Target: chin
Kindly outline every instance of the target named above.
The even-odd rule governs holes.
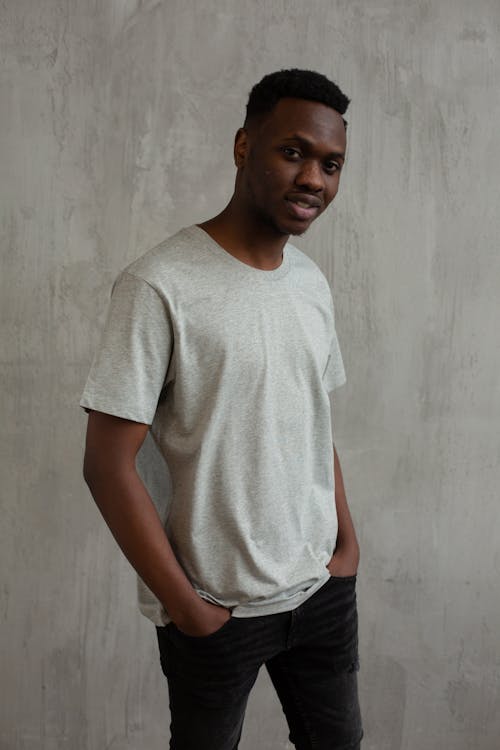
[[[309,228],[312,222],[309,223],[301,225],[297,223],[293,225],[288,229],[288,233],[293,236],[300,236],[304,234]]]
[[[299,222],[285,222],[281,223],[278,221],[273,221],[273,225],[275,229],[279,234],[288,236],[289,235],[295,236],[299,236],[305,233],[309,229],[310,223],[301,225]]]
[[[293,236],[300,236],[304,234],[309,228],[310,225],[306,225],[308,226],[302,228],[292,229],[290,230],[289,234]]]
[[[307,223],[287,220],[287,217],[281,220],[277,217],[269,214],[262,214],[261,218],[268,226],[273,228],[280,236],[287,236],[291,235],[296,236],[300,236],[306,232],[312,222]]]

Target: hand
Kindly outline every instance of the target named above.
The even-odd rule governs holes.
[[[338,546],[335,550],[327,566],[326,566],[332,576],[339,577],[347,577],[356,575],[359,562],[359,548],[357,543],[343,546]]]
[[[226,621],[230,619],[232,613],[227,608],[217,605],[212,604],[198,595],[196,604],[193,608],[174,619],[174,623],[181,632],[189,636],[200,637],[205,637],[214,633],[222,627]]]

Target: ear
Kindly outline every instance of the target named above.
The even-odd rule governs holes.
[[[239,169],[243,167],[245,163],[249,148],[249,139],[247,130],[244,128],[239,128],[236,133],[234,144],[234,161],[237,168]]]

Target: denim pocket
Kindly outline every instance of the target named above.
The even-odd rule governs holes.
[[[190,641],[202,641],[204,642],[209,640],[214,639],[220,634],[224,632],[228,629],[229,624],[234,620],[232,614],[217,630],[207,635],[199,636],[195,636],[189,635],[185,633],[177,627],[172,620],[167,626],[170,630],[178,635],[183,639],[186,639]]]

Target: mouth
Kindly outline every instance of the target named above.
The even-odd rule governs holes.
[[[320,201],[315,197],[304,194],[305,195],[298,195],[285,198],[287,205],[288,211],[292,217],[302,221],[311,220],[319,213],[321,205]]]

